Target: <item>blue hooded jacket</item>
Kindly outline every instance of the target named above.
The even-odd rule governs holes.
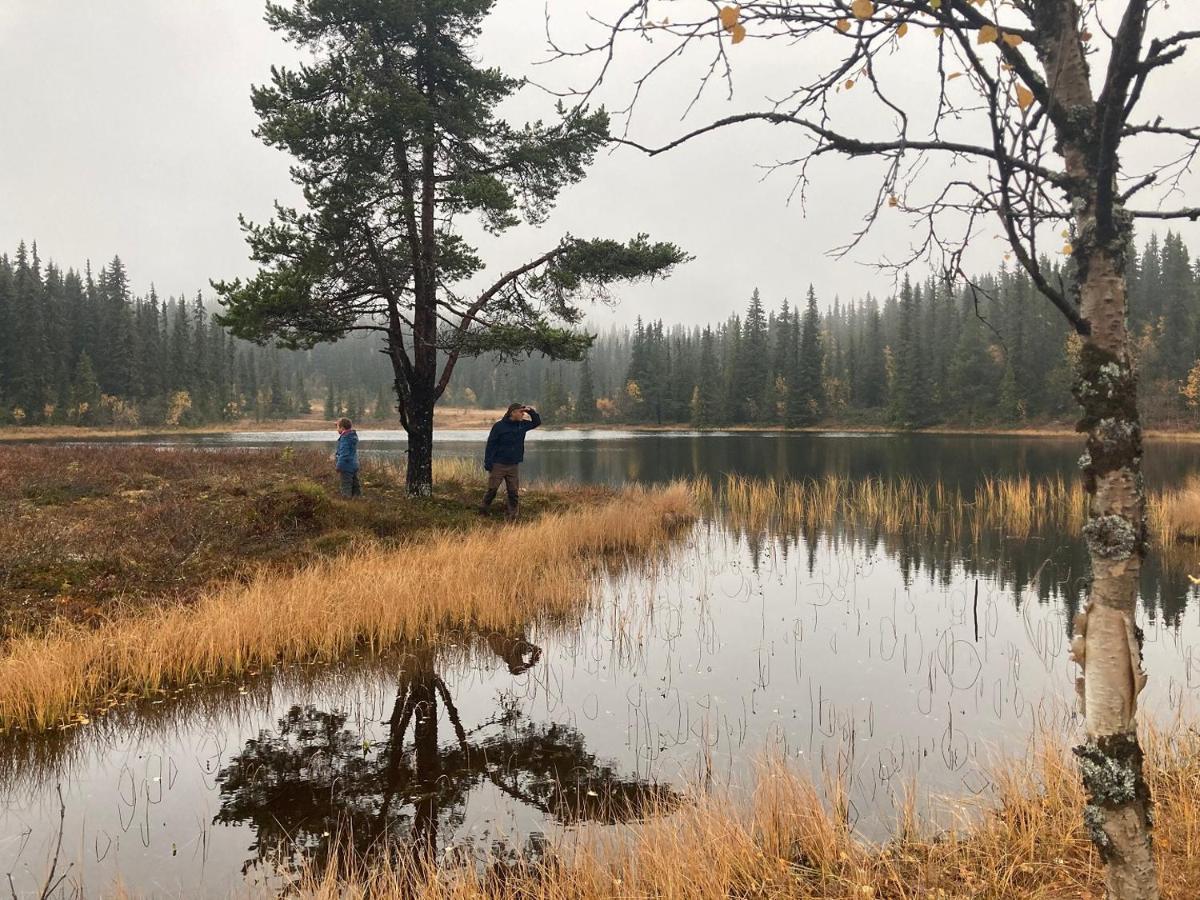
[[[340,435],[337,441],[335,457],[335,467],[338,472],[356,473],[359,469],[357,450],[358,437],[355,430],[351,429]]]
[[[507,415],[492,426],[485,450],[484,469],[490,471],[493,464],[514,465],[523,462],[524,440],[527,432],[541,425],[541,418],[537,411],[530,409],[530,421],[513,422]]]

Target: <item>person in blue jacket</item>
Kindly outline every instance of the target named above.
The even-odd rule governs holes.
[[[507,496],[507,515],[509,519],[517,518],[519,511],[519,465],[523,460],[525,435],[531,430],[540,426],[541,418],[534,408],[513,402],[508,408],[505,415],[492,426],[487,442],[484,457],[484,468],[489,473],[487,491],[484,496],[480,510],[481,515],[487,515],[501,483],[505,484]]]
[[[359,464],[357,454],[358,437],[351,420],[344,417],[337,421],[338,437],[335,454],[335,467],[340,476],[340,491],[342,496],[349,498],[362,496],[362,491],[359,476]]]

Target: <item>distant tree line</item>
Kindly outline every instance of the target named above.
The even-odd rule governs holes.
[[[798,305],[783,299],[772,309],[755,289],[741,312],[719,323],[690,327],[645,321],[599,334],[583,363],[557,362],[536,355],[515,360],[489,355],[461,360],[442,404],[499,408],[514,400],[536,403],[552,421],[732,426],[890,425],[894,427],[1012,425],[1068,419],[1075,411],[1070,394],[1077,340],[1038,296],[1024,274],[1004,269],[952,290],[939,281],[905,282],[895,296],[823,303],[810,286]],[[189,424],[316,415],[395,422],[391,366],[371,335],[356,335],[306,351],[288,351],[237,340],[217,325],[202,298],[135,296],[119,257],[97,271],[62,269],[40,260],[36,247],[20,246],[14,257],[0,256],[0,422],[22,424],[140,425]],[[1153,424],[1200,424],[1200,271],[1179,234],[1147,240],[1130,274],[1132,323],[1137,340],[1146,418]]]
[[[215,322],[202,297],[160,297],[153,288],[144,297],[132,294],[126,268],[118,256],[96,273],[88,266],[82,272],[41,261],[36,246],[20,245],[14,257],[0,255],[0,424],[144,425],[191,425],[248,418],[264,420],[310,415],[314,396],[324,396],[326,415],[389,413],[386,384],[365,361],[351,358],[361,347],[321,348],[309,354],[285,351],[234,339]],[[375,394],[368,394],[363,383],[373,384]]]
[[[533,358],[515,364],[487,358],[465,361],[457,374],[452,402],[498,407],[512,398],[538,402],[552,419],[588,422],[691,424],[700,427],[751,425],[800,427],[821,424],[868,424],[912,428],[941,424],[970,426],[1031,424],[1070,418],[1075,410],[1071,394],[1078,343],[1058,314],[1039,297],[1025,273],[1005,267],[968,285],[950,287],[934,278],[918,284],[906,279],[895,296],[820,304],[811,285],[799,305],[784,299],[771,309],[755,289],[742,313],[710,326],[690,327],[638,320],[634,327],[600,334],[583,364],[555,363]],[[1169,232],[1163,241],[1153,235],[1143,247],[1130,274],[1132,323],[1136,336],[1146,419],[1155,424],[1200,424],[1200,271],[1180,236]]]

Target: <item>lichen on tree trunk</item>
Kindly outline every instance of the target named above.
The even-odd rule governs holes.
[[[1083,820],[1105,863],[1108,896],[1117,900],[1155,900],[1159,896],[1151,836],[1151,799],[1143,774],[1143,759],[1136,732],[1137,698],[1146,681],[1141,662],[1142,633],[1134,624],[1139,575],[1147,546],[1146,508],[1142,469],[1142,433],[1137,407],[1137,374],[1130,350],[1126,321],[1126,283],[1124,271],[1124,235],[1104,243],[1095,242],[1086,217],[1078,224],[1084,242],[1075,255],[1079,269],[1080,311],[1091,327],[1080,355],[1075,393],[1083,414],[1078,428],[1087,434],[1087,451],[1081,460],[1089,501],[1084,533],[1093,570],[1088,603],[1076,621],[1071,653],[1081,669],[1078,686],[1088,740],[1075,749],[1088,799]]]

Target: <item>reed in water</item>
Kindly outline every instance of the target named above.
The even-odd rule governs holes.
[[[769,529],[789,531],[849,524],[890,533],[917,531],[977,536],[987,529],[1020,539],[1053,531],[1073,537],[1079,534],[1085,519],[1086,496],[1081,482],[1057,476],[1039,481],[1026,476],[1005,478],[985,477],[970,489],[903,477],[895,479],[870,478],[854,480],[838,476],[794,481],[748,478],[732,474],[716,485],[698,484],[693,489],[706,510],[720,513],[735,527],[751,531]],[[1194,481],[1182,488],[1153,491],[1149,496],[1148,519],[1152,539],[1159,550],[1175,556],[1180,544],[1200,542],[1200,482]]]

